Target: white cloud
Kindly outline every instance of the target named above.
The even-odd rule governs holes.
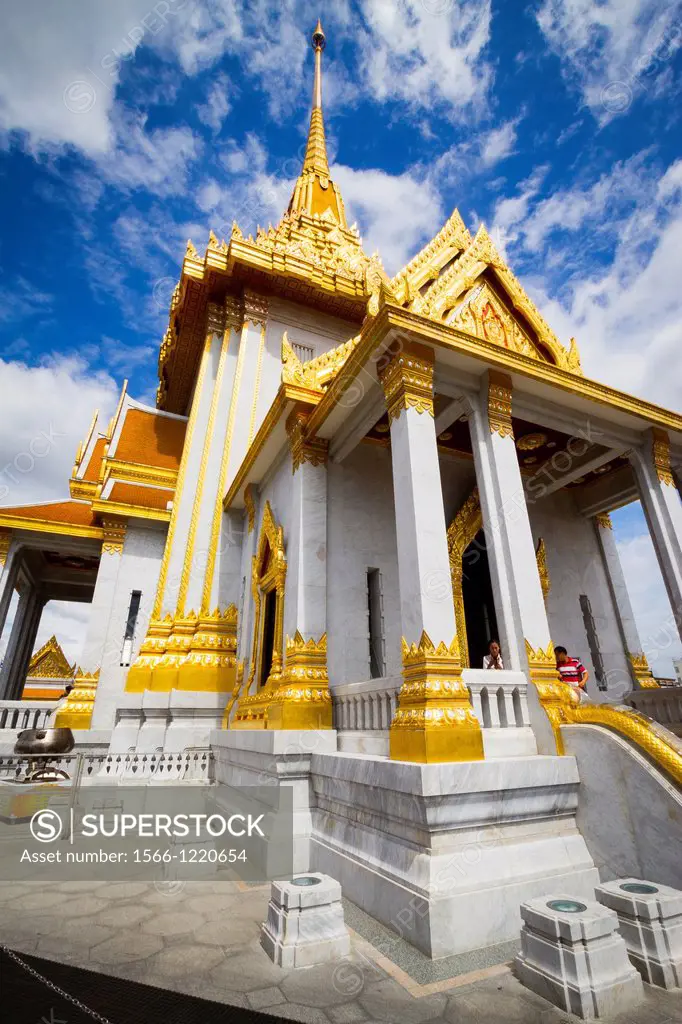
[[[366,252],[378,251],[389,275],[397,272],[418,249],[436,233],[445,218],[440,196],[430,182],[418,179],[408,171],[400,175],[392,175],[382,170],[356,170],[342,166],[334,166],[332,173],[342,192],[349,221],[357,218]]]
[[[516,140],[516,131],[520,118],[518,118],[504,123],[499,127],[490,131],[484,139],[481,149],[481,160],[483,167],[488,168],[492,167],[513,153]]]
[[[83,362],[59,356],[38,366],[0,360],[0,392],[4,398],[0,406],[0,506],[17,505],[68,497],[68,484],[77,447],[85,435],[95,409],[99,408],[102,423],[106,424],[114,409],[120,386],[106,373],[90,374]]]
[[[602,0],[598,4],[591,0],[544,0],[537,14],[538,24],[550,47],[558,56],[567,77],[578,84],[585,101],[598,121],[603,122],[626,111],[638,95],[650,92],[657,93],[662,86],[661,79],[668,79],[669,63],[682,41],[682,27],[676,19],[680,10],[679,2],[662,4],[659,0]]]
[[[146,131],[146,117],[127,114],[114,119],[117,131],[115,145],[112,152],[97,157],[96,162],[101,178],[123,191],[132,192],[142,188],[162,197],[184,193],[187,187],[189,168],[202,151],[202,142],[187,125]]]
[[[205,102],[196,107],[197,114],[201,122],[209,127],[215,135],[219,132],[224,121],[231,109],[230,94],[232,90],[230,81],[226,75],[222,74],[217,76],[211,83]]]
[[[71,144],[91,154],[104,152],[110,147],[112,139],[110,117],[121,67],[120,59],[135,53],[138,38],[152,38],[152,31],[142,26],[142,20],[154,8],[149,0],[120,0],[116,3],[84,3],[79,0],[62,0],[57,4],[47,4],[42,0],[24,0],[3,7],[3,30],[0,34],[0,130],[26,132],[29,148],[36,150],[52,145]]]

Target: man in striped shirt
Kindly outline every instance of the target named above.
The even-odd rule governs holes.
[[[567,683],[573,687],[581,702],[587,701],[586,685],[588,678],[588,673],[581,661],[577,658],[569,657],[566,648],[562,646],[555,647],[556,665],[562,682]]]

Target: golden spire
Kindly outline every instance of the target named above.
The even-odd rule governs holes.
[[[331,181],[326,146],[322,105],[322,52],[326,46],[326,38],[319,18],[312,36],[312,45],[315,55],[315,66],[310,125],[302,171],[297,181],[288,209],[289,214],[302,214],[311,217],[315,215],[330,217],[342,228],[347,229],[347,224],[341,196]]]

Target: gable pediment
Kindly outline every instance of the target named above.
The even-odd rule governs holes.
[[[27,674],[28,678],[55,679],[66,680],[74,678],[75,666],[70,666],[55,636],[53,636],[31,659]]]
[[[533,341],[518,319],[503,299],[484,278],[479,278],[464,294],[454,307],[444,316],[444,321],[447,325],[456,327],[480,339],[534,358],[545,358],[542,352]]]

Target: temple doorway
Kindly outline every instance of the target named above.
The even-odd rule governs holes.
[[[274,589],[266,593],[263,598],[263,634],[261,646],[261,654],[259,688],[265,685],[271,672],[275,633],[276,593]]]
[[[490,641],[499,639],[484,531],[480,529],[465,551],[462,560],[462,588],[468,652],[468,665],[473,668],[482,668],[483,658],[487,653]]]

